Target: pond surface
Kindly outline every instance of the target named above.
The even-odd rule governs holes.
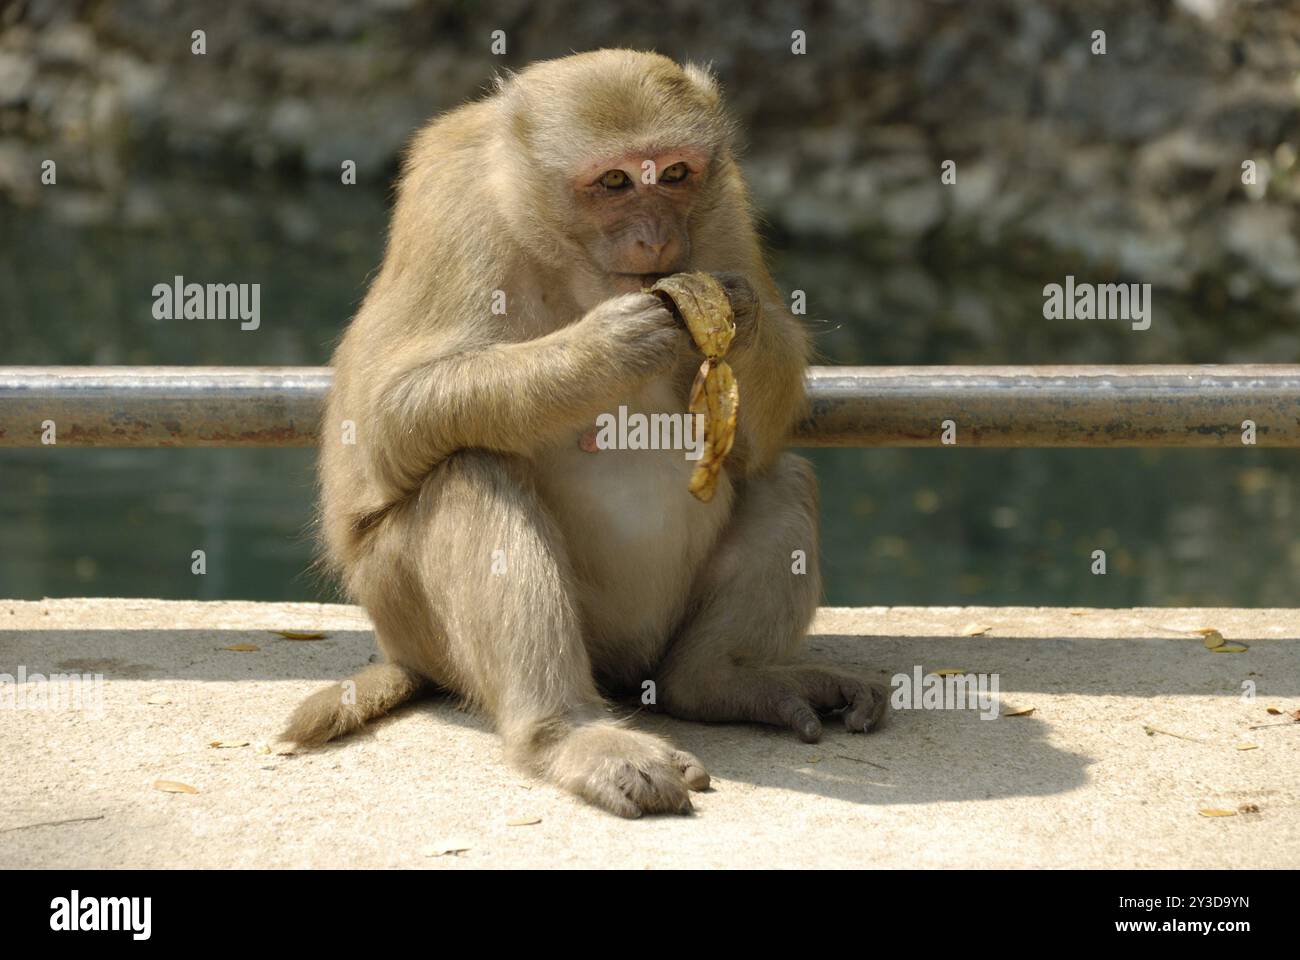
[[[1293,606],[1300,581],[1300,450],[811,450],[821,481],[826,601],[834,605],[964,604]],[[388,196],[361,188],[158,184],[109,200],[61,192],[58,205],[35,210],[0,209],[0,364],[321,364],[358,302],[382,252]],[[335,600],[333,587],[310,572],[313,450],[79,450],[0,450],[0,598],[87,596],[283,600]],[[902,257],[881,243],[861,248],[778,237],[772,264],[782,288],[806,290],[819,362],[853,364],[1294,362],[1300,354],[1300,329],[1293,315],[1156,293],[1152,329],[1138,334],[1119,321],[1044,321],[1042,285],[1088,271],[1059,263],[1029,267],[1034,251],[1008,250],[996,259],[954,243]],[[237,321],[162,321],[152,318],[152,286],[178,274],[197,282],[260,282],[262,327],[242,333]],[[189,572],[194,549],[207,551],[207,575]],[[1107,551],[1107,575],[1091,574],[1091,553]]]

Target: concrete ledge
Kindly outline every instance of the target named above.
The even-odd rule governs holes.
[[[694,866],[969,867],[1300,867],[1300,726],[1265,711],[1300,709],[1300,609],[826,608],[819,615],[809,655],[879,676],[947,668],[998,674],[1003,705],[1034,708],[1032,715],[984,720],[974,711],[897,711],[887,729],[866,738],[830,725],[822,744],[804,745],[785,732],[747,726],[690,724],[642,711],[634,723],[665,735],[703,759],[715,788],[697,797],[695,816],[624,821],[593,810],[508,768],[485,721],[437,698],[417,703],[359,735],[315,752],[281,755],[270,742],[287,714],[306,692],[361,667],[373,652],[368,622],[359,608],[334,605],[170,602],[146,600],[50,600],[39,602],[0,601],[0,672],[103,674],[104,712],[0,707],[0,867],[690,867]],[[1243,653],[1215,654],[1191,631],[1206,626],[1250,647]],[[172,795],[152,788],[156,779],[185,782],[200,792]],[[1197,811],[1254,804],[1260,811],[1210,819]],[[274,630],[327,633],[326,640],[286,640]],[[991,628],[982,636],[960,636],[971,625]],[[1258,689],[1254,701],[1241,697],[1245,681]],[[460,854],[425,855],[449,847],[464,847]],[[213,749],[214,739],[249,745]]]

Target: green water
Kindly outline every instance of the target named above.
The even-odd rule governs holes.
[[[1300,573],[1300,452],[1247,449],[1195,451],[1085,450],[813,450],[822,488],[823,562],[831,604],[1295,605]],[[143,188],[106,206],[94,199],[31,210],[0,209],[0,364],[321,364],[382,255],[387,195],[357,188],[214,184]],[[312,450],[77,450],[0,450],[0,597],[89,596],[288,600],[334,599],[332,588],[309,573]],[[1072,271],[1099,282],[1109,277],[1067,263],[1035,264],[1034,251],[1006,250],[996,258],[954,244],[903,257],[882,242],[858,249],[777,236],[774,268],[782,287],[807,291],[820,362],[880,364],[1292,362],[1300,355],[1300,325],[1290,313],[1231,305],[1211,292],[1180,301],[1156,292],[1153,329],[1137,334],[1118,321],[1043,321],[1041,289]],[[261,283],[261,329],[243,333],[233,321],[154,321],[151,288],[179,274],[190,280]],[[1091,574],[1091,552],[1107,550],[1108,574]],[[207,575],[189,572],[194,549],[207,552]]]

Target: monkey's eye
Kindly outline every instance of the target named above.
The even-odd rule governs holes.
[[[621,190],[631,186],[632,180],[622,169],[614,169],[606,172],[600,177],[598,182],[604,187],[611,190]]]
[[[659,182],[675,183],[683,181],[689,175],[689,169],[684,162],[677,162],[664,169],[659,176]]]

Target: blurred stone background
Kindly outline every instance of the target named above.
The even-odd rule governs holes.
[[[595,46],[630,45],[713,64],[748,135],[744,164],[764,214],[777,283],[806,291],[817,362],[851,364],[1300,362],[1300,265],[1295,234],[1300,116],[1300,3],[1199,0],[906,0],[610,3],[396,0],[0,0],[0,364],[324,364],[382,255],[391,181],[402,144],[427,117],[484,92],[497,71]],[[823,565],[830,604],[1014,604],[1293,606],[1300,577],[1300,479],[1295,450],[969,450],[855,449],[812,451],[822,490]],[[124,596],[333,600],[331,586],[310,573],[314,450],[86,450],[0,450],[0,597]],[[152,316],[152,286],[180,274],[197,282],[259,282],[264,323],[250,334],[227,322],[160,321]],[[1044,319],[1042,288],[1071,272],[1086,281],[1155,283],[1155,322],[1139,334],[1125,321]],[[58,186],[40,185],[41,161],[57,161]],[[1109,553],[1108,575],[1090,574],[1092,550]],[[208,574],[191,575],[191,550],[207,550]],[[490,55],[491,31],[506,31],[508,56]],[[342,161],[358,163],[359,185],[340,184]],[[957,161],[957,185],[940,185],[942,161]],[[194,29],[206,31],[207,55],[190,54]],[[791,55],[794,29],[807,32],[807,55]],[[1257,163],[1259,183],[1241,184],[1242,161]],[[1096,29],[1106,30],[1106,56],[1089,52]]]
[[[1300,246],[1296,242],[1297,148],[1300,143],[1300,3],[1241,0],[990,0],[790,0],[721,4],[674,0],[630,4],[467,0],[122,0],[8,0],[0,17],[0,193],[21,204],[38,202],[40,160],[57,160],[61,188],[50,201],[61,218],[150,220],[167,204],[139,179],[197,165],[336,179],[342,159],[356,160],[361,178],[386,183],[405,139],[427,117],[481,93],[496,70],[603,45],[633,46],[712,63],[749,135],[746,168],[774,230],[897,247],[933,243],[1051,256],[1222,301],[1277,296],[1290,308],[1300,302]],[[958,162],[957,186],[939,184],[940,163]],[[505,30],[509,54],[490,55],[490,34]],[[207,55],[190,54],[193,29],[206,30]],[[807,55],[789,52],[794,29],[807,32]],[[1240,183],[1245,159],[1259,166],[1255,188]],[[1092,30],[1106,31],[1107,54],[1091,54]]]

